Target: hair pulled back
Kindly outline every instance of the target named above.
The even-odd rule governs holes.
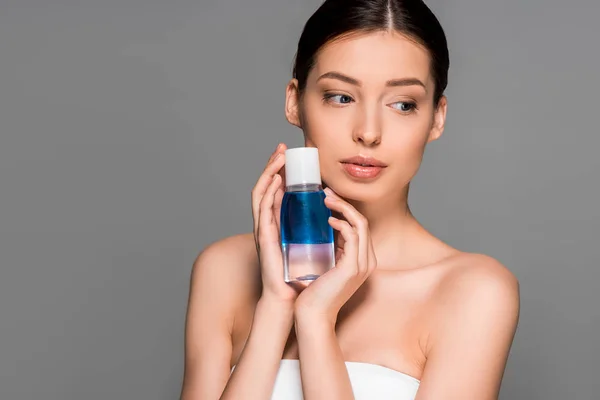
[[[354,33],[366,33],[385,30],[393,30],[410,38],[425,47],[429,52],[431,59],[431,72],[435,83],[434,104],[438,103],[446,88],[449,65],[449,55],[445,33],[438,20],[425,3],[421,0],[326,0],[307,21],[300,37],[293,67],[293,77],[298,80],[299,91],[302,93],[306,85],[307,78],[314,65],[319,50],[326,44],[335,39]]]

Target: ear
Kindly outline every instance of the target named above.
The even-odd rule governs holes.
[[[440,138],[444,130],[446,118],[447,108],[447,100],[446,96],[442,96],[439,101],[433,116],[433,122],[431,130],[428,138],[428,142],[436,140]]]
[[[298,85],[298,81],[295,79],[291,79],[286,88],[286,95],[285,110],[286,118],[290,124],[294,125],[300,128],[301,127],[300,118],[300,99]]]

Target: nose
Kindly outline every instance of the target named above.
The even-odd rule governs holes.
[[[381,121],[377,111],[375,110],[364,110],[353,132],[353,140],[357,143],[361,143],[366,146],[371,146],[378,145],[381,141]]]

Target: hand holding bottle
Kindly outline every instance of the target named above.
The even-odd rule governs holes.
[[[260,262],[263,287],[262,299],[284,303],[292,307],[297,295],[297,291],[285,283],[283,276],[283,261],[280,242],[280,211],[285,185],[281,172],[285,164],[285,144],[279,144],[275,151],[271,156],[264,170],[252,191],[252,207],[254,226],[254,237]]]
[[[295,310],[296,320],[304,321],[308,320],[313,321],[318,320],[334,326],[340,309],[365,281],[376,267],[377,263],[366,218],[351,205],[336,194],[330,189],[326,187],[325,192],[327,196],[325,200],[327,207],[343,216],[345,220],[333,217],[329,217],[329,222],[333,229],[339,231],[338,248],[339,253],[335,267],[325,273],[308,286],[297,298],[295,304]]]

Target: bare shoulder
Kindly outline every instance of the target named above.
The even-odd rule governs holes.
[[[242,234],[221,239],[210,244],[200,251],[193,264],[190,279],[189,295],[185,329],[185,358],[184,381],[182,389],[182,398],[210,397],[209,393],[220,393],[228,378],[231,366],[231,359],[234,352],[233,339],[234,324],[239,311],[256,290],[253,280],[256,273],[256,253],[252,234]]]
[[[469,397],[485,399],[496,399],[517,325],[519,313],[519,284],[514,274],[497,260],[482,254],[459,253],[439,265],[435,289],[432,298],[431,328],[427,333],[424,350],[426,360],[419,389],[421,398],[462,398]]]
[[[257,269],[254,262],[256,252],[252,234],[241,234],[221,239],[206,246],[198,255],[193,265],[190,280],[189,299],[187,321],[188,339],[194,343],[201,340],[200,330],[207,336],[218,329],[222,333],[232,334],[236,313],[258,290],[254,284]],[[207,326],[211,327],[212,331],[206,332]]]
[[[211,243],[201,250],[193,264],[190,280],[189,296],[186,323],[186,358],[189,364],[192,360],[199,359],[202,354],[206,357],[223,357],[228,363],[231,355],[231,343],[236,317],[239,312],[256,294],[259,289],[254,282],[261,280],[259,274],[257,278],[256,257],[253,234],[240,234],[221,239]],[[222,354],[218,356],[214,354],[220,347]]]
[[[230,300],[254,289],[252,283],[257,277],[257,263],[256,250],[252,233],[244,233],[223,238],[211,243],[201,250],[194,263],[191,276],[191,285],[199,285],[213,288],[211,292],[218,291],[221,295],[225,294]]]
[[[460,253],[446,261],[446,267],[441,275],[434,298],[434,302],[440,312],[437,317],[443,322],[440,326],[443,332],[453,328],[458,328],[463,331],[467,325],[475,328],[487,323],[499,328],[504,327],[508,333],[513,332],[518,320],[520,304],[520,285],[515,275],[499,261],[487,255],[472,253]]]
[[[497,260],[484,254],[468,253],[461,253],[448,260],[448,267],[440,282],[439,294],[447,299],[449,297],[455,299],[458,303],[474,301],[497,301],[508,305],[519,300],[519,283],[515,275],[505,266]]]
[[[252,233],[244,233],[226,237],[213,242],[209,244],[201,250],[197,259],[210,257],[211,258],[234,258],[239,257],[246,258],[255,251],[254,241]]]
[[[223,238],[209,244],[200,251],[194,263],[193,270],[193,274],[197,269],[206,268],[210,265],[218,264],[220,268],[213,267],[225,274],[234,273],[244,273],[248,263],[252,261],[255,256],[256,252],[252,233],[244,233]]]

